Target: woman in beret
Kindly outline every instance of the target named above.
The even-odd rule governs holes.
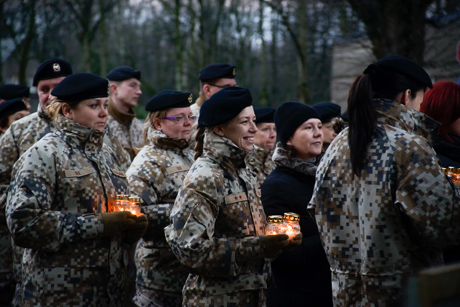
[[[171,222],[165,229],[166,239],[178,259],[190,272],[183,289],[183,306],[264,306],[269,271],[269,259],[275,256],[290,244],[287,234],[264,235],[266,220],[258,193],[259,190],[254,177],[246,167],[245,160],[249,151],[253,150],[254,136],[257,130],[251,95],[248,89],[237,87],[228,87],[216,93],[202,105],[196,134],[195,161],[183,182],[173,207],[170,218]],[[300,234],[291,244],[299,244],[301,239]]]
[[[254,137],[254,148],[248,161],[248,166],[256,176],[259,186],[263,183],[266,178],[274,168],[274,164],[272,160],[273,149],[275,148],[276,136],[276,130],[274,122],[274,118],[275,108],[269,107],[254,108],[256,119],[257,132]]]
[[[278,134],[278,140],[273,157],[276,166],[261,186],[261,197],[264,209],[266,215],[282,215],[286,212],[294,212],[300,215],[300,226],[303,237],[301,246],[291,251],[283,251],[279,257],[272,262],[273,278],[274,283],[269,289],[267,297],[267,306],[332,306],[332,295],[329,265],[323,248],[315,220],[309,215],[306,206],[311,197],[315,182],[315,175],[320,156],[322,152],[323,132],[323,126],[319,114],[311,107],[299,102],[285,102],[277,108],[274,118]]]
[[[147,143],[136,156],[127,172],[127,177],[131,191],[143,199],[142,210],[149,220],[149,227],[136,249],[135,259],[137,274],[136,294],[133,300],[137,306],[182,306],[182,290],[188,273],[175,257],[165,240],[164,227],[169,225],[169,215],[180,187],[186,174],[193,162],[193,153],[189,146],[191,128],[196,119],[189,108],[193,98],[191,93],[168,90],[160,92],[151,98],[145,108],[149,112],[144,125],[144,139]]]
[[[4,134],[10,125],[15,121],[20,119],[29,114],[27,107],[22,98],[16,98],[14,99],[8,100],[0,103],[0,137]]]
[[[402,306],[403,289],[409,277],[423,268],[443,264],[441,249],[460,242],[460,196],[441,168],[435,153],[427,139],[428,134],[426,118],[419,110],[426,88],[433,87],[430,78],[424,69],[414,62],[401,56],[388,56],[368,66],[361,75],[356,78],[350,89],[348,100],[349,127],[340,133],[329,147],[318,167],[316,175],[317,181],[309,207],[315,208],[316,219],[331,268],[334,306]]]
[[[8,226],[16,244],[25,248],[23,260],[22,305],[57,306],[123,306],[123,294],[125,275],[125,265],[123,259],[123,246],[137,240],[147,228],[147,219],[142,215],[137,217],[129,212],[111,212],[117,194],[127,194],[128,188],[124,172],[119,169],[114,152],[103,141],[107,120],[107,80],[87,73],[68,76],[54,88],[51,94],[56,97],[49,107],[49,112],[56,126],[55,131],[48,134],[28,149],[15,165],[13,177],[8,196],[6,212]]]

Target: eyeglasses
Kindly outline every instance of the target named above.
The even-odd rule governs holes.
[[[165,116],[164,119],[169,119],[167,120],[175,121],[177,123],[186,123],[188,121],[195,122],[197,118],[197,116],[192,115],[187,117],[185,116]]]
[[[237,84],[233,85],[219,85],[211,83],[206,83],[212,86],[217,87],[221,89],[223,89],[229,87],[235,87],[239,86]]]

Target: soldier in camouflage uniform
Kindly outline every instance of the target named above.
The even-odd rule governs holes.
[[[256,116],[256,125],[258,130],[255,135],[254,140],[254,149],[251,153],[250,157],[248,160],[248,167],[256,176],[259,187],[275,167],[275,165],[272,159],[273,151],[275,147],[276,139],[276,131],[274,119],[275,108],[269,107],[262,107],[258,108],[253,108]]]
[[[6,225],[4,214],[7,192],[13,173],[13,165],[26,150],[43,137],[54,130],[54,125],[48,113],[47,108],[50,102],[51,97],[50,93],[65,77],[72,74],[71,64],[64,60],[55,58],[45,61],[37,69],[33,81],[33,85],[36,86],[39,99],[38,111],[23,118],[13,123],[6,132],[0,139],[0,222],[2,242],[7,243],[10,239]],[[116,138],[111,137],[111,133],[107,133],[104,137],[104,142],[116,152],[117,162],[121,170],[126,171],[130,164],[129,156],[124,151]],[[13,255],[15,279],[19,287],[21,279],[21,264],[23,249],[13,245],[14,255]],[[2,250],[7,251],[5,246]]]
[[[202,104],[214,94],[222,89],[226,87],[232,86],[236,86],[236,66],[224,63],[213,63],[203,68],[199,73],[198,77],[200,81],[200,89],[199,96],[196,101],[191,107],[192,112],[195,116],[199,115]]]
[[[191,113],[190,106],[193,96],[189,93],[167,90],[158,93],[147,103],[145,109],[149,112],[144,129],[144,139],[148,142],[138,154],[127,172],[127,176],[131,192],[141,197],[143,201],[142,212],[149,218],[149,228],[143,238],[139,241],[136,251],[135,257],[137,273],[137,292],[133,301],[139,306],[181,306],[182,300],[182,289],[189,272],[179,263],[166,242],[164,234],[164,227],[169,225],[169,215],[178,191],[186,174],[193,162],[193,152],[189,148],[189,142],[192,125],[196,117]]]
[[[111,70],[106,76],[110,83],[109,114],[108,126],[111,132],[120,142],[125,151],[129,154],[132,161],[136,155],[143,146],[144,142],[142,135],[143,125],[141,121],[137,119],[133,109],[137,106],[139,98],[142,93],[140,86],[141,72],[130,67],[126,66],[120,66]]]
[[[34,76],[33,82],[33,86],[36,86],[39,99],[39,104],[38,111],[14,122],[0,139],[0,233],[2,244],[2,253],[13,253],[13,270],[16,283],[15,305],[20,305],[20,299],[18,296],[20,292],[21,274],[21,266],[23,249],[19,247],[12,245],[11,236],[7,228],[5,214],[6,201],[8,188],[12,177],[13,165],[25,151],[37,141],[48,133],[52,131],[54,127],[48,114],[46,108],[50,101],[50,93],[54,87],[66,77],[72,73],[72,69],[70,65],[67,61],[60,59],[51,59],[42,63],[38,68]],[[11,265],[6,262],[2,262],[2,264]]]
[[[166,239],[179,261],[192,272],[187,279],[183,291],[183,306],[225,306],[229,304],[237,306],[263,306],[265,302],[265,293],[270,272],[269,259],[279,254],[283,248],[289,245],[288,236],[284,234],[264,236],[266,220],[260,200],[260,193],[254,177],[245,166],[245,161],[248,151],[253,150],[253,138],[257,130],[250,92],[246,89],[235,87],[228,87],[215,94],[201,106],[196,140],[195,155],[196,160],[184,180],[171,212],[171,224],[165,228]]]
[[[6,212],[8,225],[16,244],[26,248],[24,253],[22,305],[27,306],[97,306],[122,306],[124,275],[123,244],[129,244],[139,238],[147,228],[147,218],[142,215],[137,217],[129,212],[109,212],[117,194],[126,193],[128,189],[125,175],[118,165],[115,152],[103,143],[103,139],[108,115],[107,108],[108,83],[106,79],[85,73],[70,75],[56,86],[52,92],[56,98],[50,106],[50,114],[56,126],[56,131],[45,136],[26,151],[15,164],[14,171],[15,175],[9,190]]]
[[[317,179],[310,206],[316,208],[316,219],[331,268],[333,298],[335,306],[400,306],[404,285],[408,277],[423,268],[443,263],[441,249],[460,242],[460,197],[457,190],[442,171],[432,147],[424,136],[427,131],[421,120],[423,114],[417,111],[423,99],[424,90],[432,85],[429,75],[419,66],[404,57],[390,56],[368,66],[363,75],[359,76],[352,85],[348,102],[349,127],[336,137],[329,147],[318,168],[316,175]]]

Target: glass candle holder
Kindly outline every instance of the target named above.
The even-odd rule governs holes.
[[[137,196],[133,196],[129,198],[129,212],[130,210],[132,214],[137,216],[141,215],[141,201],[140,197]]]
[[[272,215],[267,217],[267,224],[265,228],[265,234],[268,235],[281,234],[285,232],[283,221],[283,216],[279,215]]]
[[[300,218],[299,214],[291,212],[286,212],[288,213],[284,213],[283,219],[283,223],[285,228],[285,233],[288,234],[290,240],[292,240],[296,235],[300,233],[300,223],[299,225]]]

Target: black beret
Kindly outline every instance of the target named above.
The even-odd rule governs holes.
[[[21,98],[13,98],[15,99],[7,100],[0,104],[0,119],[2,119],[10,115],[22,110],[27,110],[27,108],[25,104]]]
[[[341,107],[338,105],[334,103],[330,102],[320,102],[313,105],[313,107],[317,112],[319,114],[322,121],[324,123],[330,122],[333,118],[340,117],[341,113]]]
[[[254,108],[254,110],[256,117],[256,123],[274,123],[274,114],[276,110],[275,108],[271,107],[256,107],[258,108]]]
[[[111,70],[105,77],[111,81],[122,81],[133,78],[140,80],[141,78],[141,73],[139,70],[135,70],[132,68],[128,66],[120,66]]]
[[[51,95],[56,96],[59,102],[75,102],[84,100],[88,99],[108,97],[108,81],[105,79],[90,73],[78,73],[69,76],[64,79],[52,90]]]
[[[13,84],[7,84],[0,86],[0,99],[9,100],[15,98],[29,97],[30,95],[29,87],[21,85]]]
[[[306,121],[311,118],[316,118],[320,119],[320,117],[316,110],[311,107],[299,102],[289,101],[291,102],[286,102],[280,105],[277,109],[274,116],[277,133],[277,137],[280,142],[284,145],[294,133],[298,127]]]
[[[342,118],[344,122],[348,122],[348,114],[347,109],[346,111],[342,113],[340,117]]]
[[[221,78],[227,78],[234,79],[236,76],[236,68],[235,66],[223,63],[216,63],[208,65],[199,72],[199,80],[203,81]]]
[[[376,68],[381,70],[395,72],[403,75],[407,77],[411,78],[425,86],[431,88],[433,87],[431,79],[425,70],[419,65],[413,61],[407,58],[400,56],[396,55],[392,55],[381,59],[374,63],[369,65],[363,72],[363,74],[367,74]]]
[[[171,108],[178,108],[189,107],[193,100],[192,94],[188,92],[183,92],[171,90],[165,90],[158,93],[151,98],[147,103],[145,107],[145,111],[154,111],[163,110]]]
[[[42,80],[52,79],[60,77],[65,77],[71,75],[73,72],[70,63],[64,60],[58,58],[54,58],[46,61],[41,64],[37,69],[33,79],[33,86],[37,86],[38,82]]]
[[[211,127],[226,123],[239,114],[243,109],[252,105],[252,97],[250,92],[248,89],[239,87],[227,87],[214,94],[207,100],[203,104],[200,109],[200,113],[198,123],[198,127]]]

